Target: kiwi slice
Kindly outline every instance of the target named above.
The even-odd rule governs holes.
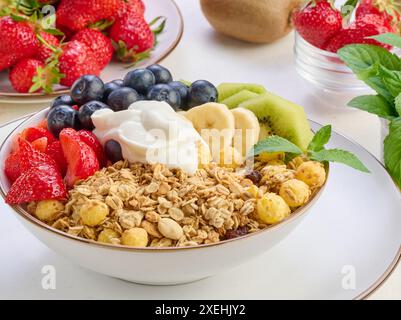
[[[253,111],[259,120],[261,126],[265,128],[264,133],[271,133],[283,137],[294,143],[305,152],[313,136],[311,129],[304,110],[302,107],[268,92],[253,99],[243,102],[239,106]]]
[[[257,94],[262,94],[266,92],[266,89],[262,86],[257,84],[245,83],[222,83],[217,87],[219,99],[219,103],[230,97],[243,90],[247,90],[251,92],[253,92]]]
[[[256,97],[259,96],[257,93],[252,92],[248,90],[241,90],[241,91],[229,97],[224,100],[220,102],[223,104],[224,104],[230,109],[236,108],[241,103]]]

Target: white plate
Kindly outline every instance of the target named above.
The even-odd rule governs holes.
[[[173,0],[144,0],[146,8],[145,15],[147,22],[158,16],[163,16],[167,18],[166,26],[164,30],[158,37],[158,44],[151,54],[151,57],[139,63],[134,67],[141,67],[150,65],[159,62],[172,52],[179,42],[182,36],[183,30],[183,19],[179,9]],[[48,95],[41,93],[34,94],[28,93],[26,94],[16,93],[13,89],[8,79],[8,72],[0,72],[0,103],[14,103],[16,104],[37,103],[50,101],[55,96],[68,91],[65,87],[60,87],[52,94]],[[101,75],[102,80],[106,82],[122,78],[128,71],[126,64],[116,61],[112,61],[103,71]]]
[[[0,276],[0,298],[68,298],[73,299],[96,298],[128,299],[345,299],[364,298],[378,288],[396,267],[401,255],[401,193],[378,160],[360,146],[337,133],[334,133],[329,147],[344,148],[358,155],[371,171],[371,174],[363,174],[342,165],[333,165],[326,190],[298,228],[279,244],[260,258],[220,275],[190,284],[166,287],[142,286],[106,277],[77,267],[45,247],[17,222],[16,216],[1,202],[0,221],[0,254],[2,265]],[[44,265],[53,265],[57,272],[57,291],[43,290],[40,284],[43,276],[41,270]],[[20,120],[0,128],[0,143],[19,124]],[[321,127],[314,123],[313,129]]]

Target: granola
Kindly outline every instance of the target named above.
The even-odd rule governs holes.
[[[179,169],[169,169],[161,164],[130,164],[126,161],[120,161],[109,167],[101,169],[92,176],[74,186],[69,192],[68,201],[63,205],[50,225],[69,234],[105,243],[157,247],[191,246],[215,243],[258,231],[277,220],[276,214],[268,211],[258,212],[258,204],[269,199],[263,199],[273,194],[277,198],[283,184],[294,179],[297,167],[303,162],[298,159],[286,165],[281,163],[273,164],[258,162],[253,167],[261,177],[260,182],[256,184],[246,177],[246,172],[237,172],[233,169],[220,167],[215,164],[199,169],[192,177]],[[280,219],[284,219],[294,208],[290,208],[284,203],[272,204],[272,208],[286,206],[286,213],[280,213]],[[35,211],[39,206],[33,203],[28,206],[29,211],[36,215]]]

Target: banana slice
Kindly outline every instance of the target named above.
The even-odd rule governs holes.
[[[230,111],[225,105],[216,103],[206,103],[206,104],[193,108],[186,112],[185,116],[192,122],[194,127],[208,145],[212,153],[214,159],[219,156],[220,150],[231,145],[235,130],[235,123],[233,114]]]
[[[233,138],[233,144],[236,149],[245,157],[251,148],[258,142],[259,138],[260,130],[260,126],[259,122],[257,118],[253,112],[249,110],[241,108],[237,108],[231,110],[235,120],[235,134]]]

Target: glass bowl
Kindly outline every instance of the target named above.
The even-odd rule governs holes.
[[[338,92],[355,92],[368,90],[368,87],[360,80],[356,76],[345,64],[336,53],[329,52],[318,48],[312,45],[305,40],[296,32],[295,35],[295,62],[297,71],[301,76],[321,89]]]

